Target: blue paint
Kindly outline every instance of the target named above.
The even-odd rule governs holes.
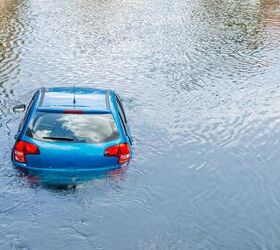
[[[14,148],[12,154],[12,160],[14,165],[18,168],[23,169],[30,174],[44,176],[49,176],[54,174],[67,179],[72,179],[82,175],[87,175],[105,172],[115,169],[121,168],[123,164],[118,164],[118,157],[107,157],[103,154],[107,148],[122,143],[128,143],[131,149],[132,146],[131,134],[127,122],[122,120],[119,112],[122,112],[118,102],[121,102],[117,94],[111,90],[105,90],[86,88],[60,88],[47,89],[43,88],[39,89],[34,95],[30,103],[25,116],[19,129],[16,141],[21,140],[34,144],[40,149],[40,155],[26,155],[26,163],[20,163],[15,160],[13,154]],[[71,141],[43,141],[32,138],[26,134],[28,127],[34,117],[38,112],[55,113],[62,113],[66,110],[77,110],[82,111],[86,114],[111,114],[116,124],[119,134],[119,138],[117,139],[99,143],[75,142]],[[78,114],[79,117],[85,114]],[[75,104],[73,101],[75,95]]]

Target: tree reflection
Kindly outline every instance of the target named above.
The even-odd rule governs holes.
[[[165,67],[164,72],[171,87],[179,90],[183,88],[188,90],[205,86],[211,79],[214,83],[224,78],[228,82],[236,79],[241,79],[240,76],[249,77],[260,73],[260,70],[265,70],[270,63],[273,52],[269,53],[274,49],[267,42],[268,36],[274,35],[269,33],[268,27],[274,27],[279,26],[280,21],[279,14],[279,9],[280,3],[272,0],[252,1],[209,0],[201,0],[190,4],[186,7],[185,12],[173,28],[167,45],[173,44],[171,53],[172,57],[166,58],[168,67]],[[264,60],[263,51],[267,53]]]
[[[21,6],[22,2],[17,0],[0,0],[0,62],[0,87],[4,83],[10,78],[18,74],[19,70],[18,68],[20,60],[21,46],[23,43],[22,35],[24,28],[19,16]]]
[[[280,2],[275,0],[262,0],[261,3],[261,12],[264,18],[264,22],[267,27],[275,28],[279,28],[280,24]],[[278,33],[279,35],[279,30]]]

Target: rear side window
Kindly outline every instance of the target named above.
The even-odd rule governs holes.
[[[111,141],[119,138],[119,134],[114,120],[111,114],[73,114],[55,113],[37,112],[34,117],[30,123],[26,133],[26,135],[34,139],[45,141],[68,141],[90,143],[99,143]]]
[[[19,132],[21,131],[28,117],[30,111],[32,107],[32,106],[34,103],[35,98],[38,96],[39,92],[38,90],[33,96],[28,105],[27,109],[23,118],[20,124],[18,131]]]

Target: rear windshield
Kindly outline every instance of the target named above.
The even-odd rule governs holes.
[[[31,122],[27,130],[26,135],[34,139],[45,141],[71,141],[76,142],[95,143],[99,143],[111,141],[119,138],[119,134],[115,123],[113,118],[111,114],[75,114],[53,113],[37,112]]]

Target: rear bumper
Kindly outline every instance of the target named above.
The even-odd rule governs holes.
[[[104,167],[88,169],[82,169],[60,168],[37,168],[29,167],[25,164],[13,162],[15,168],[19,169],[21,171],[25,174],[39,177],[41,181],[55,183],[72,183],[83,182],[91,180],[99,176],[113,172],[116,170],[122,169],[122,166],[118,164],[119,165]]]

